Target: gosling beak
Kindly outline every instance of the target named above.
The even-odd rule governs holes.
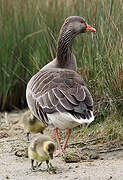
[[[87,24],[86,25],[86,32],[96,32],[96,29]]]
[[[50,158],[53,159],[53,154],[49,154]]]

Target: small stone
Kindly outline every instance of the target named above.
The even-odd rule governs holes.
[[[102,158],[101,156],[100,160],[104,160],[103,156]]]
[[[68,169],[72,169],[72,167],[70,165]]]
[[[6,175],[6,179],[10,179],[8,175]]]
[[[64,155],[63,158],[66,163],[75,163],[80,162],[81,159],[80,156],[75,153],[69,153],[68,155],[68,153]]]
[[[28,158],[28,149],[26,148],[22,149],[20,149],[15,152],[15,155],[18,157],[23,157]]]
[[[80,165],[76,165],[75,168],[78,168],[79,166]]]

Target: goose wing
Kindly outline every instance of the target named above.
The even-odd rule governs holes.
[[[45,124],[48,124],[48,120],[47,115],[56,112],[68,112],[77,117],[78,118],[85,118],[89,119],[91,116],[90,110],[91,112],[93,108],[93,100],[91,95],[84,82],[81,77],[75,71],[62,69],[50,69],[46,70],[40,71],[37,74],[32,77],[27,86],[26,97],[27,95],[27,100],[29,107],[32,112],[37,118],[42,120]]]

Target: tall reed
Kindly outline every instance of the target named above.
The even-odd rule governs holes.
[[[25,91],[27,82],[38,70],[55,57],[56,51],[58,34],[61,26],[65,18],[71,15],[76,15],[83,16],[90,25],[94,25],[97,31],[95,34],[86,34],[78,36],[75,41],[73,50],[77,60],[79,72],[87,83],[94,98],[95,104],[95,114],[103,118],[112,112],[123,107],[123,64],[123,21],[122,17],[123,11],[123,0],[116,1],[110,0],[111,1],[103,0],[67,0],[69,1],[61,0],[50,0],[46,1],[40,0],[11,0],[13,1],[5,0],[1,0],[0,3],[0,74],[0,110],[10,110],[14,108],[22,108],[26,106]]]

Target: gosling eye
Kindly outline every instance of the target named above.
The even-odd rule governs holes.
[[[48,152],[50,152],[50,149],[48,147]]]

